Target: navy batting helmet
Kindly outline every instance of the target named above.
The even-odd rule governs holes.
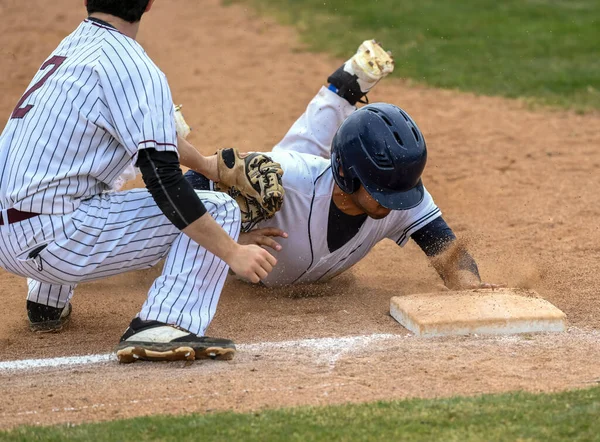
[[[375,103],[361,108],[347,118],[338,130],[333,139],[331,161],[335,182],[345,193],[355,193],[361,185],[383,207],[395,210],[403,210],[415,207],[423,200],[424,189],[421,179],[421,175],[425,167],[427,157],[426,144],[423,136],[416,124],[406,112],[394,105],[383,103]]]

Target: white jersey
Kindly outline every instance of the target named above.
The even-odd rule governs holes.
[[[441,215],[431,196],[426,190],[423,201],[414,209],[393,211],[380,221],[368,217],[356,235],[339,249],[331,253],[328,248],[327,235],[328,219],[334,184],[329,158],[331,141],[339,126],[355,108],[326,88],[322,88],[318,95],[313,99],[304,113],[270,155],[281,164],[284,171],[283,181],[286,193],[282,209],[271,219],[260,223],[257,227],[276,227],[289,233],[288,239],[278,238],[283,248],[281,252],[273,252],[279,263],[263,282],[267,286],[323,281],[331,278],[348,269],[361,260],[379,242],[387,238],[404,247],[413,233]]]
[[[0,209],[14,208],[23,211],[46,214],[64,214],[73,212],[82,201],[112,188],[120,174],[134,161],[139,148],[176,151],[176,134],[171,93],[165,76],[151,60],[137,42],[112,28],[91,20],[85,20],[73,33],[66,37],[41,67],[13,112],[0,138]]]

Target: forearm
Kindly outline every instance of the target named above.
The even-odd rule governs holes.
[[[197,243],[226,262],[229,263],[238,246],[236,242],[221,228],[207,212],[202,202],[198,197],[191,185],[182,175],[177,157],[174,152],[158,152],[151,149],[140,151],[138,162],[146,186],[153,197],[157,205],[169,220],[178,228]]]
[[[178,136],[178,149],[181,165],[200,173],[208,178],[212,181],[218,181],[217,160],[216,155],[214,155],[207,157],[199,153],[193,145],[183,138]]]
[[[210,252],[229,264],[239,245],[231,238],[211,216],[207,213],[192,223],[182,230],[186,235]]]
[[[460,288],[470,286],[481,281],[476,262],[463,245],[463,244],[456,240],[456,237],[442,217],[439,217],[412,235],[412,238],[426,254],[430,259],[431,263],[445,283],[450,288]]]

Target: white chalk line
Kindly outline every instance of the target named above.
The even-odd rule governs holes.
[[[238,351],[244,353],[256,353],[268,351],[287,350],[291,349],[308,350],[314,354],[324,356],[330,368],[334,368],[338,359],[348,352],[362,348],[370,344],[392,339],[413,337],[413,334],[374,334],[370,335],[309,339],[275,342],[268,342],[249,344],[237,344]],[[0,362],[0,373],[24,371],[51,368],[85,366],[101,364],[116,361],[116,356],[112,353],[80,356],[76,356],[42,359],[34,359]],[[557,341],[566,336],[600,344],[600,330],[583,330],[576,327],[570,327],[566,333],[551,334],[553,340]],[[474,335],[473,337],[505,344],[519,344],[539,345],[540,340],[524,337],[520,335],[504,335],[496,336]],[[538,334],[542,341],[545,334]]]
[[[308,339],[291,341],[269,342],[237,345],[239,352],[254,354],[266,351],[293,349],[310,350],[315,354],[319,354],[327,357],[330,369],[334,369],[336,361],[345,353],[362,348],[370,344],[395,339],[411,337],[414,335],[384,334],[374,334],[370,335],[332,338]],[[47,368],[102,364],[110,362],[116,362],[115,354],[99,354],[93,355],[0,362],[0,374]],[[185,401],[205,396],[218,397],[218,392],[207,393],[146,399],[126,400],[122,402],[110,403],[100,403],[75,407],[55,407],[48,411],[52,413],[78,412],[90,409],[103,409],[126,405],[131,405],[156,402]],[[587,341],[600,342],[600,331],[594,330],[582,330],[575,327],[570,327],[566,335]],[[520,343],[535,344],[530,339],[517,335],[509,336],[482,336],[484,340],[504,344],[511,344]],[[345,382],[322,383],[304,388],[319,390],[323,396],[328,396],[328,389],[335,388],[343,388],[353,383]],[[39,410],[27,410],[0,414],[1,417],[34,415],[44,414]],[[296,386],[275,388],[269,387],[247,392],[259,392],[266,391],[279,392],[287,390],[295,391]],[[539,338],[558,338],[565,335],[558,334],[551,336],[546,336],[539,334]],[[599,383],[600,378],[592,382]]]
[[[306,349],[318,354],[324,354],[329,356],[329,364],[334,365],[337,360],[345,352],[377,342],[402,337],[407,335],[383,334],[330,338],[307,339],[291,341],[269,342],[250,344],[237,344],[237,351],[245,353],[254,353],[268,351],[290,349]],[[117,360],[115,354],[101,354],[40,359],[34,359],[0,362],[0,372],[14,372],[50,368],[97,365]]]

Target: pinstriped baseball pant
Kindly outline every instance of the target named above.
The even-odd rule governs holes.
[[[198,335],[203,335],[214,315],[228,269],[225,263],[179,231],[162,213],[144,188],[129,191],[103,194],[84,201],[76,211],[67,215],[42,215],[17,223],[0,227],[0,265],[9,271],[28,278],[28,300],[58,307],[63,307],[73,294],[74,287],[79,283],[103,278],[133,270],[150,268],[166,257],[162,274],[152,285],[139,315],[141,319],[159,321],[180,326]],[[216,192],[196,191],[210,214],[236,242],[240,229],[240,212],[235,201],[225,194]],[[31,252],[43,245],[47,246],[34,258],[28,258]]]

